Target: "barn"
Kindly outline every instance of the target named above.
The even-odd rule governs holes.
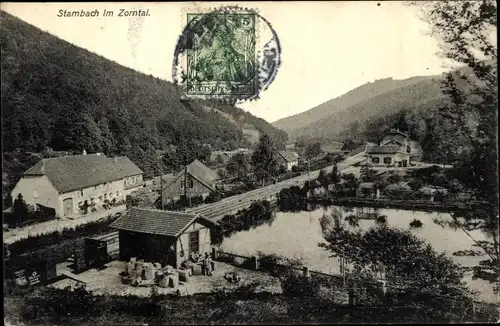
[[[173,211],[167,211],[144,208],[133,207],[124,215],[112,223],[111,227],[119,231],[119,255],[121,260],[128,260],[133,257],[149,262],[157,262],[163,265],[170,265],[176,268],[193,253],[211,253],[211,231],[215,226],[213,222],[199,215]]]

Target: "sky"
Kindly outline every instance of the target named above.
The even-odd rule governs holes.
[[[103,56],[120,64],[172,82],[172,65],[175,46],[184,26],[187,12],[204,8],[234,5],[255,9],[271,23],[279,38],[282,50],[281,61],[277,76],[267,90],[260,94],[260,99],[243,103],[238,106],[270,122],[308,110],[328,100],[339,96],[363,84],[384,78],[404,79],[415,76],[440,74],[447,69],[447,64],[437,56],[438,42],[426,34],[428,26],[418,19],[414,10],[399,2],[370,1],[302,2],[233,2],[118,3],[1,3],[1,9],[39,28],[71,43]],[[99,10],[99,17],[57,17],[59,10]],[[149,9],[149,17],[117,17],[120,8],[127,9]],[[115,17],[102,17],[103,9],[115,11]]]

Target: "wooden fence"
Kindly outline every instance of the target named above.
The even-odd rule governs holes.
[[[212,259],[234,265],[239,267],[246,268],[253,270],[258,270],[267,271],[271,270],[282,271],[294,271],[299,272],[303,276],[309,278],[328,278],[331,282],[339,285],[347,283],[343,275],[336,275],[310,270],[308,266],[300,267],[274,262],[270,262],[257,256],[252,256],[252,257],[225,252],[221,251],[216,248],[212,248]]]

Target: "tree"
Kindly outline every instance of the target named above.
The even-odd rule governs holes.
[[[319,155],[322,153],[321,148],[321,144],[318,142],[317,142],[307,146],[305,152],[305,156],[310,159]]]
[[[332,171],[328,174],[329,183],[334,184],[334,185],[339,183],[341,181],[340,174],[338,171],[338,167],[336,163],[334,163],[332,167]]]
[[[317,179],[317,180],[322,187],[326,190],[328,189],[329,181],[329,179],[326,170],[322,169],[319,173]]]
[[[376,171],[366,165],[365,165],[361,167],[360,172],[360,178],[361,182],[374,182],[376,179]]]
[[[29,212],[28,207],[21,193],[19,193],[13,204],[13,212],[14,220],[18,222],[20,227],[22,227],[24,221],[28,219],[29,219]]]
[[[418,191],[421,187],[422,189],[423,184],[421,180],[417,179],[413,179],[409,181],[408,184],[413,191]]]
[[[216,162],[219,166],[220,165],[224,163],[224,159],[222,155],[220,154],[219,153],[216,157]]]
[[[278,166],[275,151],[275,147],[271,139],[268,135],[265,134],[261,136],[259,143],[256,148],[252,155],[252,161],[254,168],[255,173],[258,179],[262,180],[263,184],[269,180],[269,178],[277,174]]]
[[[233,175],[232,176],[240,178],[244,176],[248,173],[249,169],[249,163],[247,157],[247,156],[242,153],[237,153],[230,158],[227,164],[226,168],[229,174]]]
[[[440,119],[453,125],[453,132],[448,136],[452,139],[460,139],[464,141],[459,145],[468,148],[456,168],[461,172],[457,174],[465,185],[475,190],[477,196],[488,202],[489,206],[486,211],[476,212],[463,221],[454,216],[454,225],[466,231],[473,228],[481,228],[491,235],[493,249],[490,253],[498,281],[500,274],[498,263],[500,259],[500,252],[498,234],[499,223],[498,208],[498,153],[497,149],[498,107],[497,56],[496,32],[497,26],[497,9],[496,2],[492,0],[480,1],[448,1],[418,2],[411,4],[419,7],[423,18],[430,26],[432,35],[440,41],[441,54],[446,58],[464,66],[460,75],[448,73],[443,84],[443,94],[447,96],[450,103],[439,110]],[[476,223],[479,215],[481,224]],[[475,217],[472,225],[470,217]]]
[[[458,296],[468,298],[471,294],[463,280],[464,272],[454,261],[443,253],[439,254],[426,242],[409,231],[391,227],[383,224],[372,227],[366,231],[358,230],[335,221],[339,217],[332,216],[331,220],[323,220],[321,224],[325,237],[326,242],[319,245],[336,255],[343,254],[353,267],[374,274],[378,273],[382,267],[388,284],[401,289],[428,293],[435,295]]]

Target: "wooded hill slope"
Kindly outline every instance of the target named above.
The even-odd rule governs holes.
[[[377,80],[371,83],[367,83],[352,90],[340,96],[325,102],[307,111],[272,122],[275,127],[285,130],[291,137],[304,132],[304,127],[331,116],[361,102],[383,94],[392,90],[414,84],[421,81],[432,78],[433,77],[415,77],[403,80],[397,80],[388,78]]]
[[[251,126],[260,133],[267,133],[279,144],[285,144],[287,137],[286,133],[275,128],[264,120],[256,117],[238,108],[227,105],[218,105],[205,101],[182,101],[179,89],[171,83],[133,70],[53,36],[2,11],[0,17],[1,75],[3,152],[41,152],[47,145],[55,150],[102,152],[109,155],[127,155],[150,175],[150,166],[159,162],[144,162],[144,152],[170,149],[182,143],[195,156],[210,149],[230,149],[251,145],[245,140],[244,129]],[[206,110],[206,105],[218,108],[216,110]],[[221,112],[231,115],[230,119]]]

